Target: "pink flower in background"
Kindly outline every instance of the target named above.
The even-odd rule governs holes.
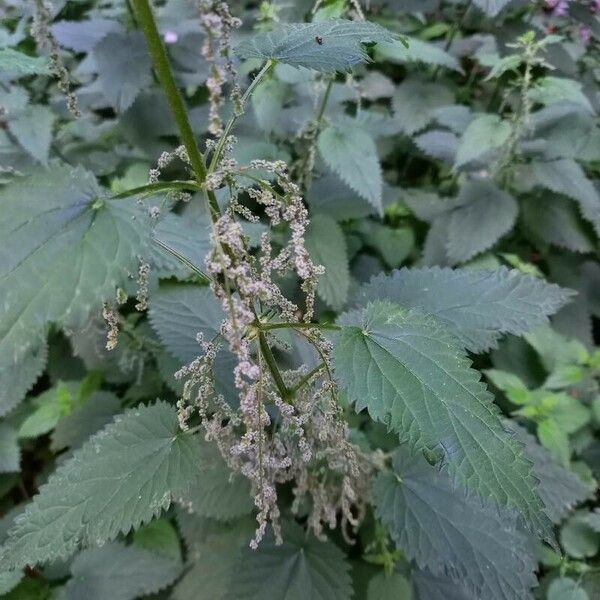
[[[592,31],[590,27],[585,25],[581,25],[578,31],[579,38],[581,42],[586,47],[590,42],[592,34]]]
[[[590,8],[593,13],[600,13],[600,0],[592,0],[590,4]]]
[[[178,35],[176,32],[170,31],[166,31],[164,34],[164,42],[167,44],[175,44],[178,40]]]
[[[545,9],[551,12],[552,16],[561,17],[565,17],[568,13],[568,4],[569,0],[545,0],[544,5]]]

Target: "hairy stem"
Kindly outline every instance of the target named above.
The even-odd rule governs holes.
[[[299,381],[290,391],[295,394],[300,390],[316,375],[326,367],[326,363],[322,362],[310,371],[303,377]]]
[[[334,324],[322,323],[292,322],[283,322],[279,323],[260,323],[259,328],[264,331],[279,329],[311,329],[334,330],[341,330],[340,326]]]
[[[111,197],[113,199],[123,199],[138,195],[151,195],[157,192],[175,190],[199,190],[199,184],[195,181],[170,181],[164,182],[154,183],[126,190]]]
[[[149,0],[131,0],[136,18],[145,37],[153,64],[158,80],[166,95],[172,113],[188,155],[195,177],[199,184],[204,183],[207,174],[207,170],[204,158],[198,147],[188,116],[183,99],[176,84],[165,47],[157,28],[151,5]],[[220,211],[214,192],[207,192],[207,199],[211,213],[219,216]]]
[[[235,113],[228,121],[213,154],[209,167],[209,172],[214,172],[221,158],[225,144],[238,119],[243,113]],[[242,96],[240,101],[242,112],[246,103],[267,73],[268,73],[274,64],[274,60],[268,60],[251,83]]]
[[[282,399],[286,402],[290,403],[292,395],[285,384],[278,368],[276,360],[270,348],[264,332],[259,331],[258,336],[260,351],[268,367],[274,382]]]

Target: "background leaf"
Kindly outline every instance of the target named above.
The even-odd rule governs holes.
[[[570,291],[536,278],[503,267],[492,271],[461,269],[402,269],[389,275],[379,275],[363,286],[357,299],[357,305],[363,306],[371,300],[387,300],[409,308],[416,308],[433,315],[447,326],[470,351],[480,352],[495,346],[500,336],[506,333],[520,335],[546,322],[547,318],[565,304],[572,295]]]
[[[238,45],[235,51],[240,58],[258,58],[264,60],[272,59],[282,63],[297,67],[302,67],[322,72],[346,71],[353,66],[366,61],[368,57],[362,43],[367,42],[391,42],[394,38],[393,34],[377,24],[366,22],[355,22],[337,19],[311,23],[297,23],[281,25],[271,32],[258,34]],[[322,40],[322,44],[316,43],[317,36]]]
[[[320,154],[329,168],[334,172],[355,191],[364,198],[380,213],[382,212],[382,176],[374,141],[366,132],[359,128],[344,126],[343,128],[330,126],[324,129],[318,137],[318,146]]]
[[[538,534],[548,536],[549,521],[541,512],[542,504],[537,494],[535,480],[531,475],[531,465],[524,457],[520,446],[504,427],[486,389],[462,352],[458,341],[435,318],[385,302],[367,304],[365,309],[344,314],[338,322],[344,327],[334,343],[334,360],[336,375],[358,412],[367,408],[371,417],[398,433],[401,442],[405,442],[416,451],[435,451],[442,465],[446,465],[454,485],[462,485],[483,498],[490,498],[499,505],[518,511],[529,527]]]

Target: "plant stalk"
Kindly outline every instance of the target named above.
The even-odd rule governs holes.
[[[291,399],[292,395],[285,384],[277,365],[276,360],[270,348],[264,332],[259,331],[258,336],[260,351],[265,360],[275,384],[282,399],[287,403],[291,403]]]
[[[195,177],[199,184],[203,184],[207,174],[207,168],[202,154],[199,149],[190,123],[185,105],[176,83],[170,64],[166,49],[158,31],[150,2],[150,0],[131,0],[135,15],[146,40],[158,80],[166,95],[172,113],[188,155]],[[219,215],[220,211],[214,192],[208,191],[207,198],[212,215]]]

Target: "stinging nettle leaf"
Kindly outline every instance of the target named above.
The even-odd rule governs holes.
[[[379,60],[387,60],[392,62],[405,63],[421,63],[425,64],[445,67],[462,73],[463,71],[458,60],[453,56],[438,46],[410,36],[403,36],[405,41],[395,41],[390,43],[382,42],[376,46],[376,55]]]
[[[141,596],[156,593],[170,585],[176,578],[181,570],[181,563],[134,546],[128,546],[115,542],[102,547],[85,550],[76,556],[71,565],[71,579],[67,582],[64,592],[65,600],[87,600],[91,597],[101,600],[133,600]]]
[[[97,43],[93,51],[96,66],[98,70],[98,82],[103,94],[112,107],[122,113],[128,109],[142,90],[151,83],[151,63],[147,47],[140,32],[126,33],[110,32]]]
[[[415,75],[404,80],[397,87],[392,99],[392,104],[394,111],[394,121],[405,133],[411,135],[425,128],[434,118],[436,109],[446,105],[454,104],[454,95],[446,86],[430,81]]]
[[[154,294],[150,302],[149,318],[151,325],[168,352],[184,364],[188,364],[201,354],[201,347],[197,340],[197,334],[202,332],[205,340],[210,340],[218,335],[224,315],[221,305],[209,288],[185,284],[161,286]],[[237,396],[232,375],[235,359],[229,351],[222,349],[219,353],[215,366],[215,377],[221,389],[232,397]]]
[[[409,308],[415,308],[435,316],[472,352],[481,352],[496,346],[497,341],[502,334],[510,333],[520,335],[548,322],[548,317],[558,311],[572,297],[573,292],[542,280],[504,267],[492,271],[469,269],[434,268],[400,269],[389,275],[379,275],[361,287],[356,304],[361,307],[374,300],[387,300]]]
[[[189,500],[185,504],[188,509],[200,516],[224,521],[228,521],[251,513],[254,506],[249,480],[238,473],[233,474],[214,444],[206,443],[199,444],[197,460],[201,476],[191,486],[188,495]]]
[[[81,546],[100,545],[149,521],[169,506],[173,499],[189,501],[189,489],[201,475],[201,466],[198,462],[200,439],[180,431],[176,410],[163,401],[150,406],[142,406],[115,418],[114,422],[96,434],[55,471],[23,513],[17,518],[1,551],[0,558],[7,568],[17,569],[70,556]]]
[[[395,35],[375,23],[350,21],[341,19],[334,19],[315,23],[297,23],[282,25],[272,31],[258,34],[239,44],[234,52],[241,58],[256,58],[264,60],[273,60],[296,67],[302,67],[322,72],[346,71],[355,65],[368,61],[368,55],[362,43],[393,42]]]
[[[343,231],[334,219],[326,215],[316,214],[311,217],[309,226],[306,233],[306,247],[314,263],[325,267],[325,273],[320,276],[317,286],[317,293],[333,310],[339,310],[346,304],[350,280],[346,242]]]
[[[500,238],[511,230],[515,222],[518,212],[518,205],[514,198],[488,181],[471,181],[462,186],[458,199],[460,205],[452,211],[448,224],[447,254],[452,263],[459,263],[468,261],[478,254],[487,250],[495,244]]]
[[[10,48],[0,48],[0,72],[4,76],[11,78],[18,78],[30,75],[45,75],[50,73],[49,63],[45,57],[32,57]]]
[[[501,119],[498,115],[489,114],[485,114],[478,117],[471,122],[465,131],[460,141],[456,156],[455,168],[459,168],[476,159],[481,158],[490,151],[498,149],[506,143],[511,133],[511,124]]]
[[[0,416],[3,416],[10,411],[22,401],[27,393],[33,386],[42,373],[46,365],[48,353],[48,348],[44,339],[38,346],[33,346],[28,349],[24,356],[21,357],[16,365],[10,364],[5,364],[0,367]]]
[[[3,308],[0,318],[0,373],[3,377],[41,345],[48,326],[52,322],[75,329],[84,327],[91,312],[99,311],[103,301],[114,298],[116,288],[125,284],[130,274],[137,272],[138,256],[147,253],[149,228],[145,227],[147,216],[134,200],[101,200],[102,191],[92,174],[83,170],[55,164],[50,171],[38,170],[28,177],[4,187],[0,192],[0,202],[3,208],[0,217],[0,304]]]
[[[512,0],[474,0],[475,5],[481,9],[487,16],[493,17],[500,13]]]
[[[593,252],[594,246],[592,235],[587,232],[572,200],[558,196],[527,199],[522,203],[522,216],[524,224],[534,237],[546,243],[575,252],[582,253]]]
[[[533,462],[533,472],[539,481],[538,490],[544,504],[544,510],[553,523],[558,523],[578,504],[590,497],[591,491],[576,474],[557,463],[547,450],[537,443],[536,439],[523,428],[513,421],[506,420],[506,425],[514,431],[517,437],[524,445],[524,451],[527,458]]]
[[[47,164],[49,150],[52,139],[52,131],[55,119],[53,112],[49,107],[37,104],[27,106],[24,110],[20,112],[12,119],[8,120],[8,127],[19,143],[35,160],[45,165]]]
[[[5,423],[0,423],[0,473],[20,472],[20,451],[17,436],[17,431]]]
[[[317,141],[320,153],[327,166],[355,191],[369,202],[381,215],[383,211],[382,200],[383,180],[375,143],[370,135],[358,127],[351,127],[346,124],[344,127],[331,126],[324,129],[320,134]]]
[[[597,235],[600,236],[600,192],[595,187],[593,183],[588,179],[580,165],[572,159],[561,159],[547,162],[533,161],[527,168],[528,175],[534,185],[541,187],[566,196],[574,200],[578,203],[582,216],[592,224]]]
[[[528,528],[540,535],[551,537],[550,522],[541,511],[543,506],[536,492],[536,480],[531,474],[531,464],[524,458],[521,445],[505,427],[478,372],[472,369],[459,341],[434,317],[387,302],[373,302],[364,309],[346,313],[338,320],[343,330],[336,336],[333,355],[337,377],[358,411],[366,408],[373,419],[384,423],[399,435],[400,441],[419,451],[433,451],[440,454],[454,485],[460,485],[484,498],[490,498],[499,505],[518,512]]]
[[[446,473],[432,466],[421,456],[411,456],[400,449],[393,457],[393,471],[382,472],[375,481],[373,492],[377,516],[387,528],[399,549],[422,569],[427,569],[437,575],[449,577],[477,597],[519,600],[532,597],[530,590],[536,583],[535,571],[537,564],[526,535],[517,530],[515,520],[506,515],[500,515],[494,507],[483,504],[476,498],[470,498],[453,486]]]
[[[292,522],[285,524],[282,534],[284,544],[276,545],[271,535],[261,543],[257,550],[245,548],[233,571],[229,593],[226,600],[254,600],[258,598],[269,598],[273,600],[293,600],[305,598],[324,600],[348,600],[352,595],[352,587],[348,564],[342,551],[334,544],[317,540],[314,536],[307,535],[300,526]]]

